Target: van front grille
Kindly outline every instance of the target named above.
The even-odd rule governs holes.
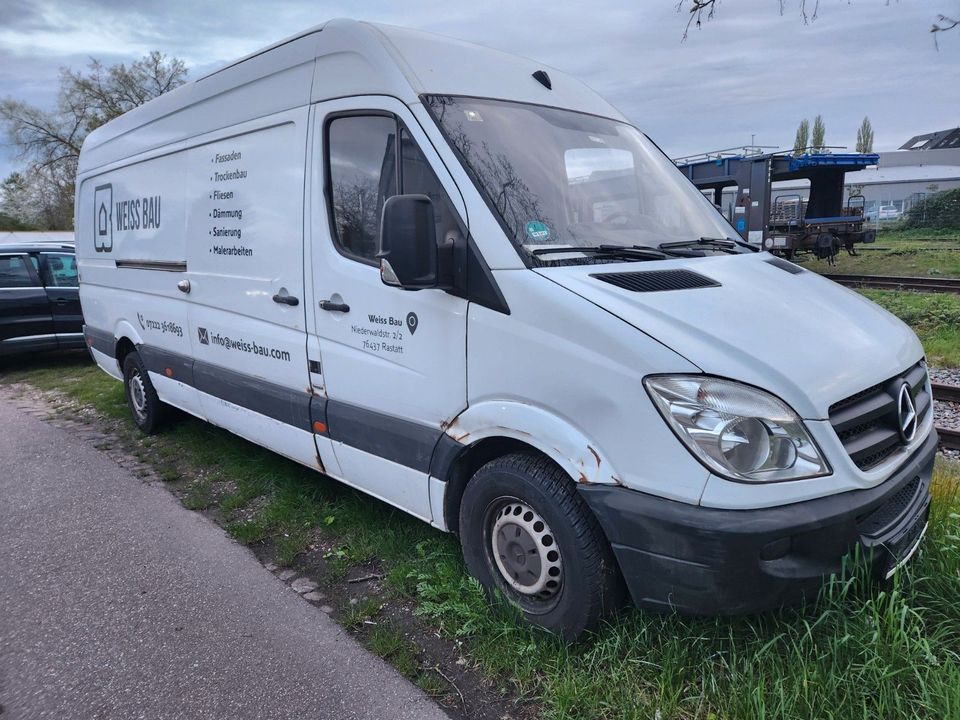
[[[868,470],[880,464],[904,446],[899,426],[898,401],[901,386],[907,384],[916,408],[918,425],[922,423],[932,406],[932,399],[927,388],[927,369],[923,361],[885,382],[873,385],[832,405],[829,410],[830,422],[853,462],[862,470]]]

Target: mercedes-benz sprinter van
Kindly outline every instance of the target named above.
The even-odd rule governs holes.
[[[573,638],[618,602],[624,588],[638,605],[692,613],[743,613],[813,597],[824,580],[859,546],[880,576],[891,574],[916,549],[925,528],[936,439],[924,350],[902,322],[849,289],[739,242],[736,233],[647,136],[584,84],[538,62],[419,32],[352,21],[330,21],[168,93],[90,133],[81,153],[76,198],[77,242],[87,343],[99,367],[124,382],[135,423],[154,432],[172,405],[362,490],[460,538],[468,568],[486,588],[517,603],[529,620]]]

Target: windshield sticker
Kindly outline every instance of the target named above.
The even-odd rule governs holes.
[[[549,240],[550,236],[550,232],[546,225],[539,221],[531,221],[526,224],[526,233],[531,239],[543,241]]]

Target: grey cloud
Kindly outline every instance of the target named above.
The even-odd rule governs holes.
[[[772,0],[743,0],[719,4],[715,18],[680,42],[686,17],[671,0],[635,2],[600,0],[533,5],[507,0],[480,3],[409,0],[405,3],[296,0],[266,3],[249,0],[170,0],[161,5],[152,0],[4,0],[0,15],[0,96],[13,96],[46,105],[53,101],[58,66],[81,66],[91,54],[108,62],[129,61],[154,48],[186,59],[194,76],[331,17],[348,16],[433,31],[531,57],[577,76],[606,96],[670,154],[676,155],[748,143],[753,132],[758,143],[789,146],[799,119],[824,114],[828,144],[853,145],[857,125],[865,114],[873,119],[878,149],[895,148],[911,135],[960,123],[960,36],[944,36],[936,53],[927,30],[944,0],[930,3],[885,3],[867,0],[821,3],[819,19],[804,27],[794,0],[781,16]],[[0,177],[9,168],[0,153]],[[58,36],[70,43],[58,51]],[[2,29],[15,34],[16,43]]]

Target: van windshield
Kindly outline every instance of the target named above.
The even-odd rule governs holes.
[[[716,251],[696,243],[700,239],[740,238],[710,202],[678,170],[648,138],[628,124],[581,113],[536,105],[496,100],[436,95],[423,97],[423,101],[469,169],[514,243],[526,253],[541,255],[559,248],[636,247],[658,248],[673,243],[693,243],[700,254]]]

